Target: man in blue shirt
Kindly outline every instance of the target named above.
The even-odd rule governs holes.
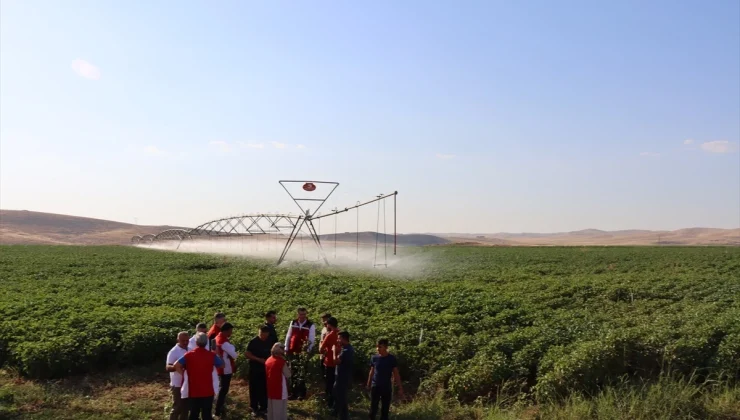
[[[350,343],[350,336],[348,332],[343,331],[338,334],[338,343],[337,350],[340,350],[335,359],[336,367],[333,393],[335,404],[335,409],[340,420],[349,420],[348,401],[348,391],[351,385],[354,356],[354,349]]]
[[[378,354],[371,357],[371,367],[368,379],[367,386],[371,391],[371,400],[370,419],[375,420],[378,410],[379,401],[381,404],[381,420],[388,420],[389,410],[392,392],[392,379],[395,381],[398,388],[398,395],[403,398],[403,390],[395,356],[388,352],[389,343],[387,339],[379,339],[376,346]]]

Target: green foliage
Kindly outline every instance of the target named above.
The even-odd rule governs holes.
[[[650,380],[666,370],[699,380],[713,374],[737,379],[740,369],[740,248],[651,248],[647,247],[517,248],[433,247],[402,250],[411,261],[429,261],[412,273],[373,271],[362,272],[302,266],[281,269],[268,262],[221,256],[169,253],[129,247],[1,246],[0,251],[0,364],[33,378],[55,378],[114,367],[162,362],[178,331],[193,331],[195,323],[210,320],[216,310],[225,312],[236,328],[232,340],[242,352],[257,330],[265,310],[279,311],[279,333],[284,334],[297,306],[307,306],[315,322],[322,311],[331,311],[351,334],[358,355],[357,380],[367,375],[366,363],[379,337],[389,337],[405,380],[431,396],[441,392],[463,401],[499,398],[503,384],[516,383],[540,401],[573,398],[577,395],[598,393],[625,378]],[[317,356],[307,362],[309,380],[316,380]],[[248,368],[241,357],[236,371],[243,376]]]

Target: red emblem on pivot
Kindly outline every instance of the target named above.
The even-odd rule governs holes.
[[[308,191],[310,192],[315,190],[316,189],[316,185],[312,183],[308,182],[303,185],[303,190]]]

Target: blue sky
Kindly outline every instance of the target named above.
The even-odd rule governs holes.
[[[3,0],[0,7],[0,206],[4,208],[54,212],[149,224],[195,225],[212,218],[249,212],[295,211],[277,179],[335,180],[342,183],[327,207],[347,205],[398,189],[400,232],[566,231],[587,228],[614,229],[673,229],[696,226],[739,228],[740,216],[740,2],[733,0],[667,2],[510,1],[454,2],[311,2],[73,1]],[[377,208],[366,208],[360,228],[375,229]],[[339,229],[354,229],[354,217],[343,217]]]

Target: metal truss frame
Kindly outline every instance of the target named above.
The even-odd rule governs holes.
[[[182,241],[203,238],[239,237],[272,234],[289,234],[282,252],[277,261],[277,265],[281,264],[285,259],[295,241],[300,235],[301,231],[305,228],[319,250],[320,257],[327,266],[329,263],[322,246],[320,237],[312,221],[346,212],[378,201],[393,197],[393,208],[394,218],[393,222],[394,246],[393,253],[396,254],[396,202],[397,190],[390,194],[379,195],[374,199],[341,209],[335,208],[330,213],[316,216],[318,212],[340,184],[337,182],[327,181],[281,180],[279,182],[300,210],[300,215],[270,213],[248,214],[212,220],[191,229],[176,228],[163,231],[156,235],[149,234],[131,237],[131,243],[136,244],[175,240],[179,241],[178,249]],[[299,183],[304,185],[309,184],[327,185],[331,188],[322,198],[298,196],[290,191],[285,185]],[[319,205],[314,209],[306,208],[308,202],[315,202]],[[303,188],[309,193],[314,191]]]
[[[277,262],[279,266],[285,259],[293,243],[300,233],[303,227],[306,226],[308,232],[318,249],[320,257],[328,266],[329,264],[321,244],[320,238],[312,221],[317,213],[339,185],[339,182],[327,181],[293,180],[280,180],[279,183],[284,189],[301,211],[304,216],[293,229]],[[302,184],[306,190],[305,186],[311,184],[327,185],[331,188],[328,193],[321,198],[312,197],[306,198],[302,196],[297,196],[286,187],[286,184]],[[304,207],[306,202],[315,202],[320,204],[313,210]]]
[[[296,226],[304,216],[288,214],[249,214],[218,219],[207,222],[191,229],[170,229],[163,231],[156,235],[133,236],[131,240],[132,244],[151,243],[156,241],[177,240],[181,241],[203,237],[223,237],[248,236],[285,233]]]

